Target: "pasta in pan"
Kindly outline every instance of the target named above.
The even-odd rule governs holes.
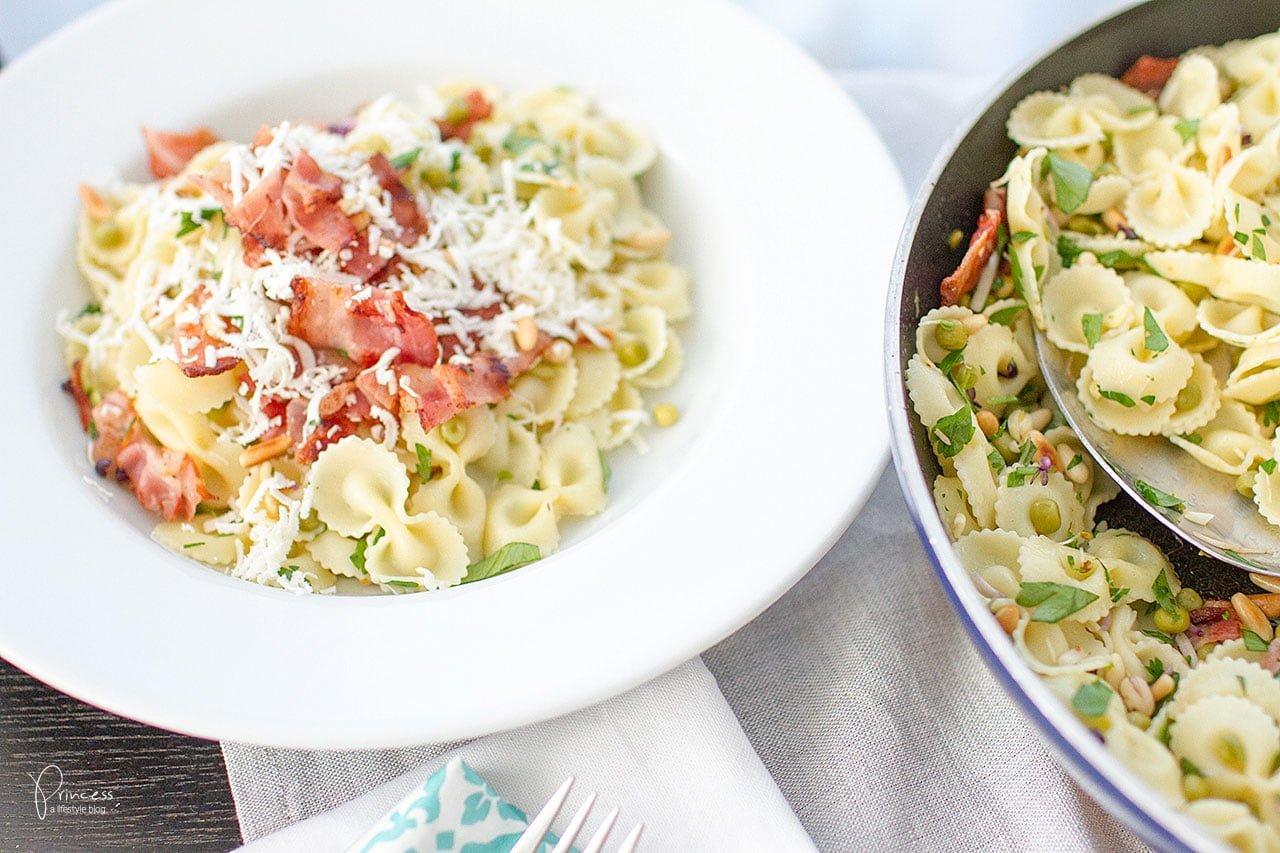
[[[1158,547],[1136,533],[1097,522],[1096,511],[1119,491],[1063,421],[1035,370],[1031,324],[1039,325],[1050,344],[1076,354],[1078,395],[1092,421],[1118,434],[1160,436],[1185,451],[1189,461],[1238,479],[1237,488],[1269,522],[1280,525],[1280,113],[1280,33],[1163,60],[1145,56],[1121,79],[1086,73],[1061,91],[1032,93],[1013,109],[1006,129],[1021,149],[985,195],[982,215],[956,272],[940,283],[941,305],[922,316],[905,376],[906,390],[938,463],[933,498],[961,563],[1022,658],[1137,777],[1216,836],[1245,850],[1280,850],[1280,595],[1247,594],[1209,601],[1180,583],[1174,566]],[[1165,506],[1180,499],[1160,493]]]
[[[596,515],[606,506],[610,471],[604,453],[633,440],[650,420],[669,427],[679,414],[668,402],[649,409],[640,389],[667,389],[679,375],[684,357],[673,325],[691,315],[689,276],[666,257],[673,236],[644,202],[639,181],[658,153],[644,131],[599,111],[588,96],[563,87],[510,96],[486,85],[458,84],[425,93],[419,105],[387,96],[367,103],[350,118],[325,127],[291,122],[261,128],[248,144],[222,140],[204,127],[186,134],[144,130],[154,182],[85,186],[76,256],[92,298],[81,312],[60,319],[70,377],[65,386],[77,404],[96,471],[130,489],[145,508],[163,517],[153,537],[176,551],[244,579],[297,592],[331,592],[352,582],[385,592],[431,590],[493,576],[555,551],[563,519]]]

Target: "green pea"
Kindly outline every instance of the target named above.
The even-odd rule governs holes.
[[[1048,535],[1057,531],[1061,523],[1061,514],[1057,502],[1049,498],[1039,498],[1032,503],[1029,509],[1030,520],[1036,533],[1042,535]]]
[[[1078,215],[1068,218],[1066,225],[1067,229],[1075,232],[1094,235],[1101,235],[1106,233],[1106,227],[1096,219],[1088,216]]]
[[[422,176],[425,181],[432,189],[441,190],[449,185],[451,178],[449,172],[438,166],[431,165],[425,168],[422,173]]]
[[[1189,587],[1183,587],[1176,596],[1177,603],[1188,610],[1194,610],[1203,607],[1204,603],[1203,598],[1193,589]]]
[[[471,114],[469,101],[463,98],[456,97],[451,99],[447,104],[444,117],[446,122],[455,125],[465,124],[470,118]]]
[[[441,425],[441,434],[447,442],[455,446],[464,441],[467,435],[467,426],[466,421],[459,417],[455,417]]]
[[[95,224],[92,229],[92,238],[94,243],[108,249],[115,248],[121,245],[124,241],[125,236],[123,230],[113,221],[107,220]]]
[[[1197,774],[1188,774],[1183,777],[1182,783],[1185,796],[1189,800],[1196,800],[1205,798],[1209,796],[1211,792],[1205,779],[1201,776]]]
[[[1190,618],[1189,611],[1184,607],[1178,606],[1175,613],[1170,613],[1163,608],[1158,609],[1153,617],[1156,629],[1164,633],[1170,635],[1178,634],[1186,630],[1190,625]]]
[[[936,325],[934,334],[936,342],[943,348],[950,351],[962,349],[967,343],[969,336],[967,329],[962,323],[952,320],[943,320]]]
[[[1139,729],[1146,730],[1150,725],[1151,720],[1148,716],[1137,711],[1129,711],[1126,716],[1129,722]]]
[[[1235,486],[1238,493],[1242,496],[1252,501],[1254,497],[1253,488],[1255,475],[1255,471],[1251,469],[1243,472],[1237,477]]]
[[[957,249],[960,245],[964,238],[964,232],[959,229],[955,229],[948,235],[947,242],[948,247],[952,250]]]
[[[622,364],[627,367],[635,367],[644,363],[649,358],[649,351],[646,343],[641,339],[631,339],[620,344],[617,349],[618,356]]]
[[[1179,391],[1175,401],[1175,409],[1179,412],[1184,412],[1192,410],[1198,407],[1202,401],[1202,391],[1198,384],[1193,383],[1187,385]]]

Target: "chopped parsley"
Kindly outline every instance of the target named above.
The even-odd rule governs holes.
[[[939,455],[945,458],[955,457],[968,443],[974,435],[974,422],[968,406],[964,406],[956,412],[939,419],[930,432],[930,437]]]
[[[1159,678],[1164,672],[1165,667],[1162,661],[1158,658],[1154,658],[1147,663],[1145,668],[1148,675],[1149,681],[1153,682]]]
[[[1026,308],[1025,303],[1017,303],[998,310],[991,313],[988,317],[988,322],[999,325],[1010,326],[1014,321]]]
[[[1079,587],[1049,582],[1023,582],[1016,600],[1020,606],[1036,608],[1031,613],[1031,621],[1038,622],[1055,623],[1087,606],[1098,599],[1097,595]]]
[[[1184,775],[1204,776],[1203,772],[1192,762],[1186,758],[1180,758],[1180,768]]]
[[[1181,608],[1177,603],[1169,585],[1165,570],[1162,568],[1153,582],[1152,587],[1158,606],[1170,615],[1177,616]]]
[[[471,565],[460,583],[468,583],[493,577],[539,560],[541,556],[539,548],[533,544],[515,542],[503,546],[487,557]]]
[[[1083,457],[1081,453],[1076,453],[1067,465],[1065,470],[1070,470],[1083,462]]]
[[[1264,426],[1268,426],[1280,424],[1280,400],[1273,400],[1266,403],[1264,409],[1263,418]]]
[[[182,211],[180,219],[180,227],[176,234],[177,237],[181,237],[199,228],[205,223],[211,220],[213,216],[221,212],[221,207],[203,208],[194,214],[190,211]]]
[[[1130,397],[1122,392],[1110,391],[1099,388],[1098,392],[1101,397],[1117,403],[1127,408],[1132,408],[1136,406],[1135,401]]]
[[[1101,337],[1103,321],[1103,315],[1099,313],[1084,313],[1081,317],[1081,325],[1083,335],[1088,345],[1090,350],[1097,344]]]
[[[1194,445],[1201,445],[1204,438],[1197,433],[1188,433],[1186,434],[1182,434],[1178,437]]]
[[[381,528],[377,528],[374,532],[358,540],[356,547],[350,557],[351,562],[362,576],[368,576],[368,572],[366,568],[366,552],[368,547],[378,542],[386,532]]]
[[[1090,170],[1082,165],[1062,158],[1051,152],[1047,158],[1047,167],[1051,175],[1058,207],[1065,213],[1072,213],[1085,202],[1093,181],[1093,176]]]
[[[206,545],[207,543],[203,541],[197,541],[184,544],[182,549],[189,549]]]
[[[1186,508],[1185,501],[1175,495],[1162,491],[1139,479],[1135,481],[1135,487],[1143,499],[1154,506],[1169,509],[1179,513],[1183,512]]]
[[[1277,465],[1277,461],[1274,457],[1263,461],[1259,466],[1268,476],[1275,472]]]
[[[1140,398],[1141,402],[1149,406],[1154,406],[1157,398],[1153,395],[1146,395]]]
[[[417,472],[420,478],[424,483],[430,480],[432,475],[432,450],[419,443],[415,443],[415,451],[417,459]]]
[[[1084,251],[1075,241],[1063,235],[1059,235],[1057,247],[1064,268],[1070,268]]]
[[[1022,230],[1012,234],[1010,238],[1015,245],[1019,245],[1039,236],[1036,232],[1028,230]]]
[[[396,156],[390,160],[391,165],[397,170],[402,171],[409,168],[415,164],[423,149],[419,146]]]
[[[1175,123],[1174,128],[1179,134],[1184,144],[1188,143],[1198,133],[1200,122],[1200,118],[1185,118]]]
[[[1253,652],[1265,652],[1269,647],[1269,643],[1256,633],[1247,629],[1242,629],[1242,635],[1246,649]]]
[[[415,581],[390,580],[382,582],[384,586],[391,586],[405,588],[420,588],[421,585]]]
[[[520,156],[529,148],[541,142],[540,138],[529,131],[514,127],[506,136],[501,143],[503,149],[516,156]]]

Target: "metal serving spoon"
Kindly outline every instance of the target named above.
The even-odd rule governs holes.
[[[1280,531],[1261,516],[1255,504],[1236,492],[1233,478],[1200,465],[1172,443],[1159,436],[1139,437],[1116,435],[1097,426],[1088,415],[1076,394],[1076,380],[1083,356],[1056,348],[1039,329],[1035,330],[1039,364],[1045,381],[1064,417],[1096,461],[1140,506],[1182,539],[1219,560],[1248,571],[1280,577]],[[1180,500],[1186,506],[1176,509],[1159,506],[1152,502],[1152,488]]]

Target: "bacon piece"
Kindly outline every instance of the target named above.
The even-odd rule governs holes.
[[[1159,96],[1174,72],[1179,62],[1177,57],[1165,58],[1143,55],[1122,75],[1121,80],[1125,84],[1154,98]]]
[[[1202,607],[1191,610],[1190,617],[1192,624],[1203,625],[1222,620],[1223,614],[1234,611],[1229,600],[1205,600]]]
[[[391,258],[371,249],[369,245],[369,235],[367,229],[358,234],[354,242],[350,244],[347,250],[351,255],[341,258],[341,267],[343,271],[356,276],[363,282],[370,282],[379,278],[381,273],[390,265]]]
[[[72,364],[69,377],[62,385],[63,390],[71,395],[76,405],[82,428],[86,432],[90,430],[90,426],[92,422],[92,406],[88,395],[83,385],[82,372],[82,362],[78,360]]]
[[[1263,658],[1259,661],[1259,665],[1274,675],[1280,674],[1280,638],[1276,638],[1269,643],[1268,648]]]
[[[207,288],[200,284],[186,302],[175,314],[173,337],[176,361],[186,376],[195,377],[219,374],[235,367],[242,362],[237,356],[220,354],[216,352],[229,345],[210,328],[219,323],[226,331],[225,320],[217,316],[205,314],[201,310],[209,295]]]
[[[262,176],[261,180],[245,193],[242,199],[227,215],[227,222],[239,229],[247,242],[253,240],[262,248],[285,250],[289,235],[289,230],[284,201],[284,192],[287,179],[282,168],[277,168]]]
[[[274,130],[271,126],[264,123],[259,127],[251,141],[251,148],[257,149],[269,145],[272,141],[274,137]]]
[[[940,287],[941,301],[944,306],[955,305],[963,295],[972,291],[977,284],[983,270],[996,248],[999,227],[1005,217],[1001,209],[986,209],[979,217],[976,229],[963,258],[954,272],[943,280]]]
[[[355,228],[337,203],[342,198],[342,181],[337,176],[324,172],[307,152],[301,150],[295,159],[293,167],[284,182],[282,195],[285,208],[293,225],[315,244],[330,251],[336,252],[352,243],[356,236]]]
[[[128,396],[118,389],[108,393],[91,414],[98,432],[92,447],[95,469],[102,477],[111,476],[120,482],[128,481],[142,505],[149,510],[161,513],[166,520],[192,519],[199,503],[212,496],[206,491],[198,469],[190,456],[159,445],[145,433]]]
[[[1239,639],[1242,635],[1240,621],[1234,617],[1227,619],[1222,619],[1203,625],[1192,625],[1187,632],[1192,638],[1194,644],[1197,648],[1205,644],[1221,642],[1232,639]]]
[[[436,120],[443,139],[458,138],[468,142],[476,122],[482,121],[490,117],[493,111],[493,106],[478,89],[471,89],[464,93],[461,100],[466,109],[465,118],[459,117],[452,121],[446,118]]]
[[[414,197],[403,183],[394,167],[382,153],[377,153],[368,161],[382,188],[389,193],[392,199],[392,215],[401,228],[400,243],[406,246],[413,245],[427,230],[427,222]]]
[[[143,127],[142,132],[149,156],[149,168],[156,178],[166,178],[178,175],[192,158],[202,150],[220,139],[207,127],[200,127],[188,133],[165,132]]]
[[[310,278],[298,277],[293,280],[293,298],[288,326],[289,333],[316,347],[341,350],[355,363],[366,367],[377,361],[385,351],[393,347],[400,348],[399,360],[425,365],[435,364],[438,354],[438,345],[433,324],[429,317],[413,310],[406,303],[402,292],[378,287],[368,288],[368,295],[355,301],[355,287]]]

